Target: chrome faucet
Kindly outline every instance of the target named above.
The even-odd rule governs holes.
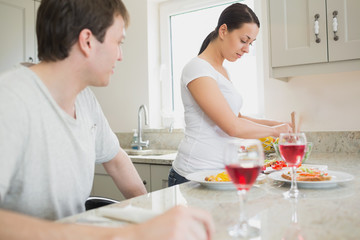
[[[145,118],[145,125],[148,125],[148,113],[147,109],[145,105],[141,105],[139,108],[138,113],[138,136],[137,141],[133,142],[131,145],[133,147],[135,146],[138,150],[142,150],[143,147],[148,147],[149,145],[149,140],[143,141],[142,138],[142,127],[141,123],[142,123],[141,111],[143,110]]]
[[[174,122],[171,122],[170,126],[169,127],[169,131],[168,129],[169,133],[172,133],[174,128]]]

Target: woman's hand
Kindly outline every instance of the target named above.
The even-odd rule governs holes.
[[[280,133],[291,133],[292,131],[292,129],[291,124],[287,123],[284,123],[279,125],[273,126],[274,130],[274,132],[273,136],[275,137],[279,137]]]

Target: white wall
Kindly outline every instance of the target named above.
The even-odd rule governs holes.
[[[265,83],[265,115],[270,118],[277,118],[290,121],[290,112],[295,111],[303,116],[302,130],[307,131],[360,131],[360,71],[353,72],[329,74],[306,76],[291,78],[289,82],[285,82],[270,78]]]
[[[106,116],[114,132],[129,132],[133,129],[137,128],[137,115],[138,109],[141,104],[146,104],[149,108],[148,75],[148,50],[147,19],[148,15],[147,6],[147,0],[123,0],[130,14],[130,25],[126,32],[126,38],[123,47],[123,61],[117,63],[115,72],[108,87],[102,88],[92,88],[99,101]]]
[[[124,46],[124,58],[123,62],[118,63],[110,86],[106,88],[98,88],[94,90],[114,132],[128,132],[137,127],[137,111],[140,104],[145,104],[149,107],[151,114],[151,123],[156,127],[160,124],[156,116],[160,115],[160,108],[153,105],[158,105],[160,100],[159,83],[156,79],[159,74],[158,57],[158,51],[159,47],[157,43],[158,34],[155,26],[157,21],[156,6],[146,0],[123,0],[130,13],[131,21]],[[268,76],[269,69],[268,61],[264,60],[264,107],[265,117],[275,119],[287,121],[290,119],[290,111],[303,112],[304,118],[302,130],[307,131],[360,131],[360,71],[354,72],[329,74],[295,77],[286,82],[273,79]],[[268,59],[267,35],[266,18],[266,10],[262,9],[264,15],[261,19],[261,30],[266,32],[260,35],[263,39],[265,55],[263,59]],[[152,25],[148,33],[148,24]],[[148,23],[148,16],[152,18]]]
[[[148,0],[148,15],[147,22],[148,30],[147,28],[148,40],[148,66],[149,76],[148,80],[149,90],[149,108],[150,122],[151,128],[161,128],[161,113],[162,115],[161,99],[162,93],[161,93],[160,62],[160,48],[159,25],[159,11],[158,6],[160,0]]]

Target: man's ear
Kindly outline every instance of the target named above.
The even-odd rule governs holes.
[[[93,48],[93,43],[92,45],[93,37],[92,32],[88,29],[84,29],[80,32],[78,40],[80,50],[85,56],[89,56],[92,48]]]
[[[224,37],[227,33],[227,26],[225,23],[220,26],[218,32],[219,30],[218,34],[220,38],[221,39],[225,38]]]

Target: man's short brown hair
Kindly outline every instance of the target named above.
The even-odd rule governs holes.
[[[70,49],[77,42],[80,32],[84,29],[89,29],[99,42],[103,42],[108,28],[113,24],[115,16],[121,15],[125,23],[126,28],[129,23],[129,15],[125,6],[121,0],[42,0],[39,8],[37,17],[36,28],[38,47],[38,58],[42,61],[53,61],[62,60],[68,57]]]

